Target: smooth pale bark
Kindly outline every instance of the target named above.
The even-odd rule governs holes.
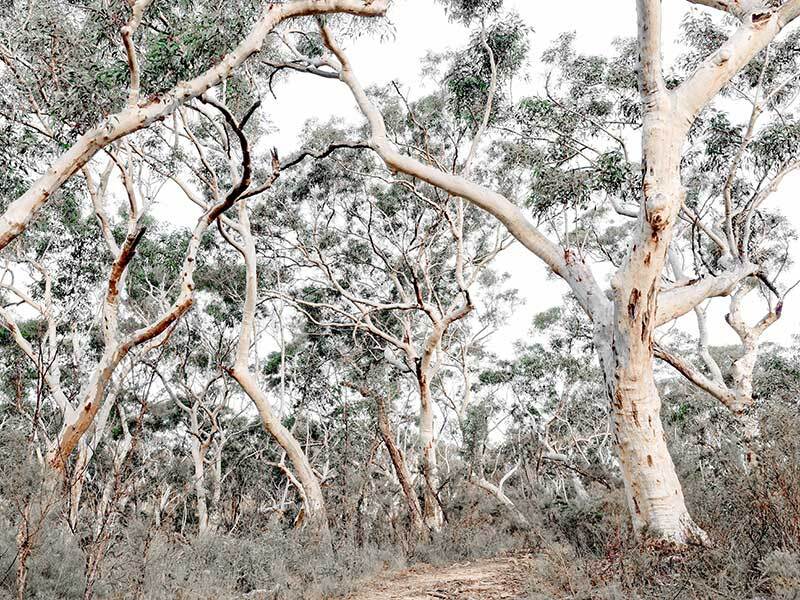
[[[642,151],[643,175],[641,208],[628,257],[612,279],[613,315],[610,344],[600,346],[614,417],[615,433],[630,511],[637,529],[647,528],[660,537],[679,544],[707,541],[706,535],[690,518],[666,443],[660,418],[661,403],[653,375],[653,332],[658,323],[679,315],[673,305],[659,316],[660,282],[675,224],[685,196],[680,169],[682,150],[689,128],[700,111],[738,71],[780,31],[784,17],[781,11],[751,15],[733,36],[675,91],[667,90],[662,74],[661,55],[661,6],[659,0],[638,0],[641,93],[643,105]],[[713,281],[698,299],[717,294],[720,288],[737,284],[734,279]],[[753,265],[742,264],[738,269],[741,279],[753,273]],[[695,300],[683,300],[683,312],[698,304]]]
[[[291,481],[298,488],[304,504],[304,514],[300,513],[303,520],[308,520],[325,547],[330,548],[330,534],[324,500],[320,484],[302,447],[273,411],[268,398],[260,386],[256,374],[250,367],[250,358],[258,297],[257,285],[258,279],[255,241],[251,232],[249,217],[245,199],[255,193],[250,187],[252,172],[248,140],[242,131],[243,123],[236,120],[225,105],[209,98],[203,98],[204,102],[212,105],[221,112],[239,140],[242,153],[242,172],[240,176],[236,175],[233,161],[230,155],[231,173],[236,183],[227,194],[222,210],[218,210],[219,204],[211,209],[206,209],[206,213],[213,212],[225,224],[219,228],[225,240],[243,256],[246,270],[246,291],[240,332],[234,364],[228,371],[254,403],[261,417],[265,428],[284,450],[297,472],[297,479],[283,463],[276,465],[283,469]],[[259,193],[269,189],[280,173],[280,162],[273,152],[272,177],[258,189]],[[237,222],[226,217],[221,213],[240,198]],[[205,207],[205,203],[176,180],[190,199],[200,206]],[[242,243],[233,239],[226,229],[237,232]]]
[[[637,531],[647,530],[649,535],[679,544],[707,542],[706,533],[695,524],[686,507],[681,485],[668,449],[661,419],[661,400],[652,373],[651,363],[645,365],[630,363],[630,370],[621,366],[610,347],[606,347],[603,363],[609,393],[612,397],[612,408],[615,442],[622,472],[627,501],[634,526]]]
[[[21,196],[10,204],[0,218],[0,251],[22,233],[38,211],[68,179],[85,165],[99,152],[114,142],[172,114],[178,107],[199,96],[224,81],[251,56],[261,50],[268,35],[284,20],[295,17],[341,13],[372,17],[384,15],[389,0],[296,0],[279,4],[266,2],[261,15],[243,40],[216,65],[191,80],[179,83],[176,87],[152,100],[141,102],[136,94],[133,99],[134,103],[118,113],[111,115],[98,125],[85,133],[51,165],[49,169]],[[138,20],[147,3],[137,2],[134,10],[139,10]],[[132,80],[132,90],[136,89]]]
[[[524,527],[528,527],[529,523],[527,519],[521,511],[520,511],[513,502],[505,493],[501,487],[492,483],[483,477],[481,477],[474,480],[475,485],[488,493],[499,501],[511,514],[518,523]]]
[[[208,452],[214,440],[220,432],[218,417],[223,404],[219,404],[212,410],[205,408],[202,403],[207,396],[213,381],[207,383],[203,391],[199,396],[190,391],[192,403],[188,404],[181,401],[167,380],[159,370],[154,370],[172,401],[188,416],[189,424],[188,430],[190,451],[194,472],[193,484],[196,498],[196,511],[198,523],[198,536],[202,537],[213,531],[208,503],[208,495],[206,465]],[[198,417],[201,407],[212,423],[208,432],[201,431],[200,421]],[[216,462],[221,461],[222,447],[220,443],[216,453]],[[215,496],[213,505],[216,510],[218,506],[218,497]]]
[[[643,152],[643,180],[641,206],[627,257],[611,282],[613,312],[610,330],[596,329],[596,336],[612,410],[615,439],[629,507],[635,529],[678,544],[706,541],[705,533],[694,523],[685,505],[682,489],[669,453],[661,420],[661,402],[653,374],[653,336],[657,323],[657,309],[661,277],[673,231],[684,197],[680,174],[681,153],[686,131],[672,109],[672,101],[661,78],[660,5],[659,0],[638,0],[639,42],[641,54],[640,86],[644,109],[642,138]]]
[[[491,495],[499,501],[512,515],[519,525],[527,528],[530,524],[525,516],[505,493],[503,489],[505,484],[519,469],[520,463],[518,462],[501,478],[500,482],[496,485],[489,481],[482,474],[476,478],[470,480],[478,487]]]
[[[193,276],[197,261],[197,253],[206,230],[228,206],[229,202],[223,201],[205,211],[198,220],[188,244],[180,277],[180,290],[176,299],[165,313],[148,325],[136,330],[120,341],[116,329],[116,314],[119,291],[119,281],[128,263],[122,259],[128,245],[132,252],[138,237],[128,238],[112,268],[105,301],[103,322],[104,336],[108,342],[101,358],[83,392],[80,404],[77,408],[68,410],[56,443],[48,452],[49,464],[58,471],[64,472],[67,459],[92,424],[103,402],[108,385],[118,365],[133,349],[158,337],[183,316],[191,307],[194,301],[194,283]]]
[[[421,356],[407,356],[407,362],[415,367],[420,403],[419,429],[421,469],[423,476],[424,493],[423,516],[426,526],[433,531],[439,531],[444,523],[444,516],[438,499],[439,483],[437,456],[437,441],[435,436],[433,399],[431,393],[431,381],[437,369],[433,362],[434,355],[440,347],[443,336],[452,323],[466,316],[474,309],[467,293],[465,305],[452,309],[443,319],[437,319],[434,314],[434,322],[432,330],[426,339]]]
[[[752,288],[742,287],[734,295],[731,300],[729,313],[726,317],[726,321],[737,334],[741,342],[742,355],[733,361],[731,366],[732,386],[735,391],[736,403],[730,408],[734,413],[745,415],[753,405],[753,376],[758,354],[760,340],[768,328],[778,321],[782,313],[782,300],[754,325],[749,325],[745,320],[743,313],[743,301]]]
[[[494,484],[482,477],[475,479],[476,485],[493,496],[502,504],[511,511],[514,516],[519,520],[521,524],[527,525],[528,524],[527,520],[521,512],[517,509],[512,500],[508,497],[500,486]]]
[[[238,232],[241,236],[242,244],[235,246],[243,256],[246,269],[246,294],[235,363],[230,373],[254,403],[260,415],[265,428],[283,449],[294,467],[298,479],[303,488],[307,518],[314,532],[319,535],[324,544],[330,546],[330,534],[324,496],[318,479],[301,445],[273,411],[268,398],[259,385],[255,375],[250,368],[249,359],[257,300],[257,258],[254,238],[251,233],[248,211],[245,201],[241,201],[239,209]]]
[[[424,489],[423,518],[426,526],[433,531],[439,531],[443,524],[443,514],[437,496],[439,484],[437,457],[437,449],[434,428],[433,406],[429,382],[425,373],[419,378],[420,400],[420,412],[419,427],[421,462]]]
[[[768,10],[768,4],[763,0],[687,0],[691,3],[705,6],[730,13],[738,18],[743,19],[749,14],[756,11],[763,11]]]
[[[696,307],[709,298],[729,296],[740,283],[748,277],[756,274],[759,270],[759,266],[749,263],[744,263],[717,275],[704,277],[701,280],[674,286],[659,293],[656,321],[657,326],[665,325],[690,312]]]
[[[312,529],[324,540],[330,541],[330,534],[324,497],[319,481],[310,464],[306,455],[298,441],[273,412],[267,397],[261,389],[255,377],[252,373],[237,365],[231,372],[232,377],[237,381],[244,391],[252,400],[258,410],[265,428],[275,440],[285,451],[295,470],[298,479],[305,493],[306,504],[305,508],[308,520]]]
[[[705,534],[690,518],[667,446],[660,417],[661,401],[653,378],[653,334],[657,325],[688,312],[710,296],[730,293],[737,282],[752,274],[753,265],[741,264],[730,277],[704,278],[664,296],[664,310],[659,314],[660,285],[668,248],[684,197],[680,169],[682,147],[689,129],[701,110],[786,24],[800,15],[800,0],[790,0],[778,9],[745,14],[740,27],[720,49],[710,55],[687,80],[674,90],[668,90],[662,75],[661,0],[637,0],[640,87],[643,110],[643,187],[637,224],[631,239],[627,257],[613,279],[610,304],[585,262],[569,248],[563,248],[547,239],[510,200],[468,179],[444,172],[401,153],[390,140],[382,116],[358,82],[348,58],[334,40],[328,27],[320,26],[324,41],[338,63],[327,61],[351,91],[370,128],[369,144],[390,170],[415,177],[467,201],[495,216],[521,243],[569,284],[576,298],[594,324],[596,341],[614,417],[615,433],[631,515],[636,529],[678,545],[706,540]],[[725,8],[743,2],[707,0],[701,3]]]

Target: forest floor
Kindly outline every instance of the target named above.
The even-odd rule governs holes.
[[[532,556],[528,555],[517,555],[501,558],[484,559],[441,567],[426,565],[418,565],[400,572],[383,574],[365,584],[364,589],[356,594],[348,596],[346,600],[523,600],[528,595]]]

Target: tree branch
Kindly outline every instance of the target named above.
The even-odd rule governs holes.
[[[447,173],[400,153],[389,139],[384,120],[380,112],[367,96],[358,80],[346,55],[336,43],[329,28],[320,22],[323,41],[340,63],[339,77],[349,88],[359,108],[366,118],[370,127],[370,146],[392,172],[401,172],[426,182],[456,197],[461,197],[494,216],[503,223],[507,230],[529,250],[541,259],[557,274],[569,283],[579,302],[590,317],[594,318],[609,311],[609,304],[587,265],[548,239],[529,221],[520,208],[503,196],[481,185],[459,176]]]
[[[686,0],[691,3],[704,6],[725,12],[730,14],[743,21],[752,12],[767,10],[765,3],[761,0]]]
[[[800,0],[790,0],[778,9],[749,13],[735,33],[716,51],[703,61],[692,75],[678,87],[674,91],[678,111],[685,124],[690,124],[708,102],[757,54],[765,48],[783,28],[800,14]]]
[[[685,285],[662,291],[659,296],[659,304],[656,316],[656,326],[661,326],[691,311],[708,298],[729,295],[734,287],[742,280],[757,273],[759,268],[756,264],[744,264],[734,270],[719,275],[704,277]]]
[[[644,98],[666,91],[663,76],[661,38],[661,0],[637,0],[638,30],[638,36],[640,52],[640,63],[639,74],[641,91]]]
[[[659,344],[654,342],[653,348],[655,357],[669,364],[685,377],[689,381],[715,398],[731,409],[736,405],[736,395],[725,386],[710,379],[703,374],[689,362],[667,350]]]
[[[228,78],[231,72],[243,64],[248,58],[262,49],[266,37],[278,24],[289,18],[320,14],[343,13],[371,17],[384,15],[388,5],[388,0],[298,0],[281,4],[266,3],[261,15],[243,40],[216,65],[187,82],[181,82],[170,91],[144,104],[140,103],[108,117],[101,123],[84,134],[46,170],[44,174],[21,196],[9,204],[0,218],[0,251],[22,233],[38,211],[67,180],[101,150],[113,142],[146,127],[172,113],[181,105],[205,92]]]

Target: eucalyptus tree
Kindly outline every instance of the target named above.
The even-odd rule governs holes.
[[[195,495],[198,536],[203,537],[214,531],[220,520],[218,515],[222,489],[222,472],[223,454],[227,440],[225,414],[231,403],[231,389],[225,385],[224,373],[220,367],[222,363],[219,351],[222,346],[219,340],[203,340],[199,323],[187,324],[185,333],[186,339],[180,348],[173,378],[167,377],[157,365],[152,365],[169,398],[184,417],[189,451],[193,469],[192,481]]]
[[[283,20],[308,13],[338,11],[375,15],[383,13],[383,5],[365,6],[359,2],[294,2],[278,6],[266,4],[258,17],[258,4],[243,2],[228,14],[224,28],[211,30],[201,27],[204,18],[217,13],[210,3],[186,3],[170,7],[147,0],[137,0],[126,6],[96,2],[88,5],[56,2],[34,3],[17,2],[2,8],[2,80],[5,90],[2,109],[3,129],[25,149],[9,163],[14,168],[3,188],[6,199],[1,247],[23,232],[40,206],[55,196],[70,177],[81,170],[112,260],[103,307],[104,349],[75,404],[63,398],[54,356],[46,357],[45,379],[65,415],[61,432],[50,448],[50,463],[62,471],[66,460],[95,419],[111,376],[133,348],[158,340],[193,303],[192,279],[198,246],[208,225],[227,209],[241,191],[234,185],[230,194],[200,217],[187,249],[177,297],[161,314],[121,337],[118,306],[130,263],[144,235],[146,215],[136,188],[136,159],[122,138],[172,115],[176,108],[221,82],[262,47],[269,32]],[[121,243],[116,236],[104,205],[109,175],[117,165],[129,202],[127,230]],[[112,157],[99,175],[91,159],[102,150]],[[15,337],[30,359],[34,357],[29,342],[15,333]],[[53,160],[52,167],[40,172],[36,166]],[[40,303],[28,302],[32,309],[50,310]],[[56,335],[49,335],[51,355]],[[221,61],[215,57],[234,47]],[[7,314],[6,323],[13,328],[13,318]]]
[[[742,282],[761,273],[763,266],[734,239],[734,187],[713,198],[722,203],[725,219],[719,268],[699,273],[697,278],[663,283],[668,273],[668,249],[685,218],[715,242],[720,235],[690,207],[694,187],[685,149],[705,111],[722,90],[735,88],[737,75],[747,73],[786,26],[800,14],[800,2],[793,0],[774,6],[757,2],[693,1],[735,19],[735,26],[724,26],[719,37],[711,37],[700,59],[674,74],[664,72],[661,3],[656,0],[637,1],[638,37],[623,61],[607,64],[601,59],[587,59],[575,65],[587,81],[565,104],[556,97],[534,98],[526,104],[534,111],[558,106],[557,114],[569,115],[584,102],[601,116],[578,113],[572,120],[583,122],[564,135],[552,128],[542,144],[539,136],[528,136],[529,155],[540,156],[543,146],[556,155],[529,179],[505,172],[502,180],[443,168],[423,153],[396,143],[393,125],[359,82],[350,60],[327,25],[320,20],[320,34],[326,50],[306,62],[348,86],[370,129],[366,143],[402,181],[422,181],[493,215],[525,247],[568,285],[593,324],[594,345],[601,363],[614,422],[614,434],[634,528],[679,545],[708,539],[689,514],[666,442],[661,419],[661,402],[653,373],[654,334],[657,328],[691,311],[710,297],[728,295]],[[479,3],[480,12],[467,9],[475,3],[447,2],[457,19],[485,18],[470,50],[474,53],[485,50],[471,72],[456,71],[447,81],[460,108],[461,90],[483,107],[491,123],[492,81],[502,75],[503,55],[514,57],[519,36],[495,36],[486,19],[501,8],[499,2]],[[590,264],[585,242],[597,231],[591,224],[581,235],[573,229],[575,212],[586,212],[588,201],[608,191],[607,203],[634,217],[623,233],[626,249],[615,266],[609,290],[603,290]],[[581,186],[581,173],[604,176],[617,151],[625,158],[625,125],[641,129],[640,176],[632,169],[631,180],[640,182],[631,192],[632,206],[622,206],[620,193],[601,178]],[[571,206],[571,211],[559,210],[546,223],[562,223],[557,242],[549,238],[511,197],[528,188],[533,198],[549,191],[544,178]],[[741,223],[762,204],[739,195]],[[604,80],[616,93],[604,102],[592,94]],[[765,193],[773,192],[782,179],[781,170],[768,176]],[[569,183],[579,184],[574,191],[589,193],[574,199]]]
[[[361,382],[357,384],[351,381],[344,381],[343,385],[356,391],[364,398],[373,401],[376,425],[380,436],[386,448],[398,483],[404,498],[413,530],[417,536],[425,538],[430,533],[428,526],[423,518],[423,509],[414,486],[414,478],[408,466],[407,455],[398,444],[390,418],[390,407],[394,404],[392,395],[385,395],[385,391],[393,392],[395,387],[390,384],[379,387],[376,383],[374,374],[361,372]]]
[[[373,16],[384,13],[385,3],[311,2],[265,3],[258,17],[259,3],[244,2],[224,12],[224,29],[205,27],[209,15],[223,15],[211,4],[190,2],[171,7],[146,0],[138,0],[126,8],[98,2],[96,6],[63,6],[56,2],[21,11],[4,11],[3,80],[12,93],[2,115],[9,131],[40,135],[41,148],[34,154],[39,161],[54,157],[55,165],[39,178],[19,176],[9,194],[32,184],[22,196],[8,206],[3,222],[8,228],[2,246],[22,233],[36,210],[79,169],[86,181],[88,196],[112,261],[102,304],[103,349],[76,400],[65,400],[60,388],[57,327],[50,313],[49,353],[40,360],[7,312],[5,321],[30,359],[41,363],[41,371],[64,414],[61,434],[50,446],[50,464],[63,471],[69,456],[94,424],[108,388],[116,369],[136,348],[143,354],[164,342],[195,301],[194,275],[207,229],[250,188],[254,170],[247,138],[242,131],[258,104],[252,105],[241,119],[203,93],[222,82],[222,97],[229,86],[247,100],[249,72],[237,79],[238,69],[249,56],[260,51],[268,34],[285,19],[320,12],[346,12]],[[174,182],[202,209],[188,241],[179,234],[174,241],[186,249],[170,278],[158,282],[164,289],[163,298],[152,298],[153,282],[133,278],[131,262],[145,245],[150,203]],[[120,242],[119,224],[108,209],[109,188],[117,171],[127,201],[124,239]],[[210,127],[225,147],[222,153],[207,158],[199,139],[201,127]],[[195,181],[186,184],[178,179],[195,152],[198,168],[190,172]],[[56,65],[54,92],[41,84],[42,71]],[[120,301],[135,297],[145,300],[135,310],[121,310]],[[94,157],[101,149],[111,158],[99,172]],[[80,90],[101,99],[87,111]],[[194,120],[183,109],[199,96],[206,111],[193,105]],[[125,107],[93,128],[92,120],[117,109],[120,103]],[[141,198],[145,178],[155,181],[147,199]],[[50,311],[16,288],[30,307]],[[30,164],[20,164],[15,175],[36,173]],[[42,31],[55,40],[56,49],[42,44]],[[91,64],[104,76],[85,79]],[[219,159],[227,166],[224,177],[216,177]],[[196,188],[208,188],[208,196],[197,199]],[[121,23],[122,46],[113,40]],[[217,56],[233,45],[234,49],[220,61]],[[255,22],[248,33],[242,33],[251,18]],[[273,418],[275,431],[282,432],[280,421]],[[48,249],[39,247],[35,260]],[[180,80],[201,72],[187,83]],[[81,45],[82,35],[93,43]],[[81,341],[73,335],[75,350]],[[61,45],[71,52],[56,52]]]
[[[791,264],[790,245],[796,237],[794,229],[771,201],[783,180],[800,166],[800,150],[796,136],[798,124],[795,114],[798,62],[794,50],[799,33],[793,32],[779,40],[774,41],[736,76],[722,92],[725,101],[742,105],[739,112],[730,114],[713,105],[695,123],[690,133],[691,146],[683,169],[691,184],[687,197],[684,223],[677,231],[698,275],[724,271],[732,262],[755,263],[759,270],[732,288],[728,301],[729,308],[725,320],[739,340],[739,354],[725,371],[709,350],[707,307],[697,306],[694,311],[698,330],[697,353],[701,368],[670,351],[663,343],[656,347],[656,355],[673,366],[690,381],[726,406],[742,424],[748,462],[754,463],[757,455],[758,418],[754,410],[754,371],[761,341],[767,331],[780,319],[787,296],[796,284],[787,281],[787,265]],[[706,16],[687,19],[684,28],[689,50],[685,59],[690,65],[699,61],[699,56],[708,50],[709,40],[725,36],[721,26]],[[685,280],[686,257],[673,245],[669,259],[675,281]],[[756,294],[763,309],[753,317],[747,305]]]
[[[183,196],[203,211],[203,215],[214,213],[214,219],[219,219],[218,229],[228,249],[243,258],[243,286],[231,288],[232,282],[224,277],[214,279],[213,270],[220,271],[231,267],[232,261],[223,251],[215,254],[216,264],[209,261],[204,290],[212,295],[212,303],[222,300],[223,305],[238,302],[242,308],[233,309],[211,305],[205,312],[228,330],[238,326],[238,334],[232,347],[218,359],[228,374],[251,400],[258,411],[265,428],[285,452],[297,473],[296,478],[284,464],[284,470],[297,487],[302,497],[307,520],[314,531],[330,543],[325,503],[319,481],[299,441],[283,423],[259,377],[261,365],[258,359],[259,340],[255,334],[259,293],[258,285],[259,277],[254,238],[250,228],[249,213],[258,196],[268,192],[281,173],[281,163],[276,150],[270,152],[266,169],[261,166],[262,157],[254,153],[259,129],[248,126],[260,103],[257,89],[232,86],[222,88],[218,99],[205,95],[197,102],[177,109],[182,124],[178,127],[164,126],[165,131],[154,131],[163,141],[172,136],[190,146],[192,153],[179,155],[180,169],[165,170],[156,156],[148,156],[144,148],[137,151],[151,168],[175,184]],[[233,106],[243,105],[243,116],[238,119],[228,107],[229,102]],[[222,214],[235,206],[236,217]]]
[[[757,420],[752,413],[752,372],[762,336],[779,318],[790,283],[785,282],[789,247],[795,233],[770,201],[783,179],[797,167],[797,144],[792,141],[796,60],[791,50],[797,35],[793,34],[774,42],[723,90],[720,105],[711,105],[693,124],[685,146],[682,167],[687,192],[670,247],[664,281],[664,291],[727,273],[741,265],[749,265],[750,275],[739,280],[730,279],[729,288],[716,290],[713,295],[728,295],[730,309],[726,320],[741,341],[741,354],[726,374],[708,352],[709,323],[705,301],[693,308],[698,330],[697,350],[700,366],[669,349],[669,330],[654,345],[655,356],[670,363],[696,385],[724,404],[742,423],[748,456],[755,457],[752,439],[757,433]],[[515,131],[501,124],[502,130],[518,136],[521,144],[532,138],[549,137],[563,144],[533,161],[535,186],[531,193],[532,208],[550,219],[564,211],[575,210],[574,227],[568,234],[579,240],[584,253],[595,259],[618,265],[624,260],[624,243],[635,218],[641,187],[629,134],[640,122],[635,75],[636,45],[623,39],[617,42],[614,56],[603,58],[577,53],[572,35],[564,34],[542,57],[550,72],[543,96],[521,101]],[[684,20],[685,51],[670,80],[672,85],[698,64],[725,35],[724,27],[705,14]],[[767,308],[753,320],[745,301],[758,290]],[[507,160],[529,164],[517,144],[511,145]],[[546,162],[570,160],[567,174]],[[621,220],[598,223],[598,217],[608,219],[606,210]],[[610,148],[598,145],[598,139],[610,143]]]
[[[494,409],[498,414],[476,415],[487,421],[491,418],[498,420],[508,413],[513,417],[505,433],[504,444],[517,453],[523,479],[540,485],[556,494],[583,498],[587,497],[586,484],[596,482],[609,486],[608,479],[613,472],[612,434],[608,418],[609,408],[602,395],[603,377],[591,358],[594,351],[591,324],[574,301],[567,299],[563,307],[556,307],[534,316],[529,341],[517,343],[517,355],[513,360],[501,361],[496,367],[482,370],[479,383],[497,395],[504,390],[510,395],[510,400]]]
[[[60,432],[49,444],[48,459],[54,469],[64,471],[69,456],[95,421],[103,406],[109,406],[106,393],[118,366],[138,351],[145,354],[165,341],[172,327],[190,308],[194,299],[193,275],[197,262],[197,254],[205,232],[221,213],[235,201],[238,187],[232,187],[232,195],[209,207],[200,217],[168,279],[155,282],[148,280],[147,275],[131,282],[132,261],[145,234],[148,209],[162,185],[147,186],[144,180],[136,181],[133,152],[128,146],[121,155],[111,151],[110,164],[99,181],[95,181],[87,167],[86,173],[89,197],[109,255],[108,275],[100,285],[99,303],[101,318],[96,331],[102,338],[97,356],[83,366],[79,359],[92,356],[81,352],[84,345],[92,342],[91,336],[81,337],[73,325],[64,336],[63,324],[70,320],[69,310],[55,311],[50,274],[58,269],[57,261],[63,258],[45,243],[33,248],[30,256],[23,258],[42,274],[31,282],[43,288],[42,302],[38,302],[24,289],[9,282],[4,287],[47,321],[46,344],[39,344],[46,353],[36,352],[30,341],[21,334],[14,315],[3,309],[3,322],[30,360],[38,365],[50,393],[63,416]],[[107,193],[109,172],[118,166],[127,202],[123,242],[118,242],[113,229],[118,226],[107,214],[106,204],[111,198]],[[68,360],[60,356],[66,349],[77,370],[86,374],[75,382],[76,391],[65,391],[61,378],[61,364]],[[152,298],[159,285],[163,285],[163,295]],[[170,301],[171,288],[179,288],[175,298]],[[95,324],[91,319],[88,324],[91,331]],[[45,236],[58,232],[55,228]],[[17,248],[24,253],[24,245]],[[6,275],[14,277],[8,269]]]
[[[302,447],[289,429],[284,425],[271,407],[269,398],[259,383],[255,373],[250,364],[250,356],[253,344],[253,335],[258,297],[258,279],[256,245],[251,231],[247,203],[241,200],[237,220],[231,223],[231,228],[239,237],[239,243],[229,237],[228,242],[244,257],[246,272],[246,288],[240,332],[236,350],[235,361],[230,373],[256,405],[266,428],[284,450],[296,469],[299,480],[297,487],[301,494],[309,521],[316,532],[321,535],[325,543],[330,543],[325,502],[320,483]],[[279,168],[276,163],[274,174],[277,178]]]
[[[3,40],[0,55],[5,66],[3,77],[15,92],[4,106],[4,118],[43,135],[38,142],[49,145],[46,152],[38,152],[53,161],[42,173],[32,164],[21,165],[28,172],[8,194],[0,224],[0,249],[4,248],[26,228],[40,208],[75,174],[105,147],[172,115],[178,107],[226,81],[254,55],[269,48],[268,35],[286,20],[302,16],[341,13],[363,16],[382,16],[387,8],[387,0],[298,0],[280,3],[244,0],[222,7],[213,2],[190,1],[167,5],[149,0],[110,4],[97,0],[86,5],[51,1],[42,4],[17,0],[1,9]]]
[[[289,197],[304,219],[263,214],[261,219],[275,224],[261,227],[273,240],[265,248],[294,267],[293,293],[281,295],[294,303],[317,329],[352,331],[353,340],[365,344],[396,369],[397,374],[412,381],[419,399],[420,459],[425,502],[423,508],[425,525],[434,531],[442,527],[436,445],[434,386],[440,372],[453,327],[475,310],[473,296],[479,293],[479,278],[507,241],[495,230],[486,227],[482,215],[440,194],[434,189],[388,179],[375,171],[371,160],[345,147],[336,154],[316,161],[282,195],[279,190],[273,202],[281,207]],[[331,149],[330,139],[345,133],[324,128],[310,132],[309,144]],[[402,106],[405,98],[396,90],[385,90],[387,104]],[[435,111],[438,99],[434,98],[420,110]],[[416,132],[409,128],[408,138],[411,143]]]

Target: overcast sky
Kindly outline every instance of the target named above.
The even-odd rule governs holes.
[[[419,72],[421,61],[428,51],[439,51],[462,46],[468,34],[465,28],[449,23],[441,7],[430,0],[395,0],[389,16],[395,28],[395,35],[389,40],[362,39],[346,44],[346,50],[362,83],[366,85],[387,83],[396,79],[413,98],[420,82]],[[534,30],[530,72],[533,79],[538,75],[537,58],[553,39],[565,31],[575,31],[577,48],[581,51],[599,54],[607,53],[615,37],[635,35],[636,29],[634,0],[599,2],[595,0],[571,0],[563,2],[543,2],[536,0],[516,0],[505,3],[521,14]],[[350,93],[341,82],[296,74],[277,89],[277,101],[269,100],[265,114],[274,129],[268,144],[277,146],[284,157],[297,147],[297,137],[305,121],[311,115],[323,121],[335,116],[359,124],[364,120],[355,109]],[[567,286],[551,278],[547,283],[545,270],[537,259],[519,246],[514,246],[499,262],[499,267],[512,273],[511,284],[520,290],[526,304],[518,310],[507,327],[497,336],[494,345],[499,353],[510,354],[512,341],[526,333],[533,314],[560,303]],[[681,20],[688,11],[701,10],[681,0],[665,0],[664,24],[667,62],[673,57]],[[768,339],[785,342],[797,331],[800,320],[800,292],[787,303],[782,321],[770,330]],[[714,343],[733,343],[736,339],[723,320],[728,300],[720,299],[714,301],[709,323]],[[800,226],[800,212],[795,201],[795,192],[800,184],[800,176],[788,177],[773,200]],[[694,332],[693,322],[685,322],[687,329]],[[759,318],[760,307],[755,307],[754,318]]]

